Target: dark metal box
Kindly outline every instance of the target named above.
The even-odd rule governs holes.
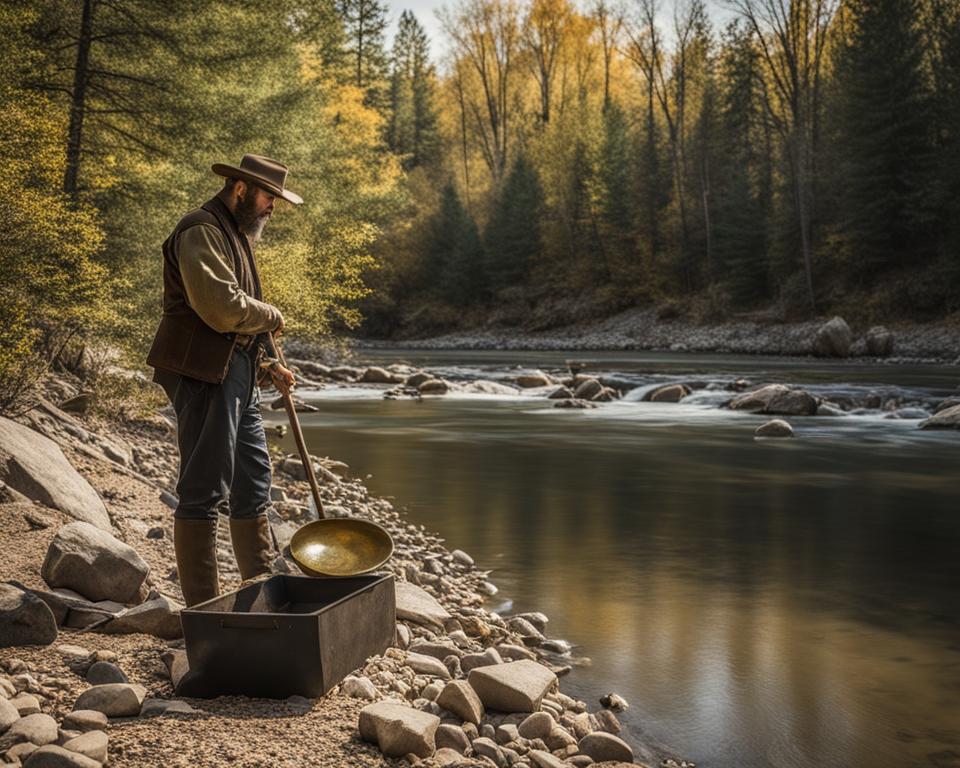
[[[394,643],[396,622],[393,575],[376,574],[341,578],[277,575],[180,612],[190,671],[178,689],[178,694],[205,697],[228,694],[275,698],[284,698],[295,694],[319,698],[351,672],[362,666],[369,657],[382,653]]]

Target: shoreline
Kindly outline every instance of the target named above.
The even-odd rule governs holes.
[[[351,478],[345,464],[320,457],[321,492],[329,517],[363,517],[384,526],[394,538],[397,548],[384,569],[438,601],[449,617],[441,626],[398,617],[396,644],[318,700],[294,696],[284,701],[227,697],[208,700],[177,697],[161,655],[183,653],[183,640],[166,641],[152,635],[80,633],[65,628],[51,645],[2,648],[0,663],[12,680],[15,670],[25,670],[34,678],[41,711],[62,722],[87,686],[75,657],[69,660],[63,649],[78,643],[94,657],[113,658],[133,683],[143,685],[155,711],[178,701],[168,715],[111,720],[106,729],[111,763],[131,766],[217,764],[222,755],[237,765],[301,765],[319,750],[332,758],[331,765],[376,766],[419,764],[429,768],[452,764],[432,758],[389,759],[357,734],[358,711],[369,702],[396,698],[408,709],[440,716],[447,739],[454,730],[465,730],[458,765],[538,766],[588,764],[565,761],[581,753],[576,745],[592,733],[615,739],[621,728],[613,709],[574,700],[561,693],[563,676],[579,663],[562,640],[548,638],[548,617],[537,613],[502,617],[483,605],[497,590],[466,552],[448,550],[439,536],[412,522],[388,500],[372,496],[361,480]],[[104,499],[116,536],[139,553],[151,567],[146,584],[166,600],[180,601],[172,542],[173,519],[169,496],[176,467],[176,454],[168,411],[140,420],[101,419],[63,412],[50,401],[63,402],[79,393],[80,382],[60,377],[46,385],[42,405],[19,420],[55,441],[70,462]],[[558,677],[539,710],[550,716],[550,729],[534,740],[516,735],[524,717],[488,711],[473,729],[436,703],[446,682],[465,678],[468,665],[504,664],[531,660]],[[0,515],[5,523],[0,542],[4,557],[0,581],[15,579],[33,589],[48,589],[39,571],[46,546],[70,515],[15,497],[0,504]],[[281,546],[301,523],[311,519],[308,484],[297,476],[296,456],[274,455],[275,512],[274,537]],[[236,588],[239,581],[225,524],[221,520],[218,552],[223,592]],[[672,759],[665,747],[633,743],[639,760]],[[453,655],[429,665],[422,656]]]
[[[546,330],[498,327],[452,332],[421,339],[385,340],[354,338],[351,343],[357,351],[370,349],[549,351],[614,351],[691,352],[810,358],[816,335],[827,319],[788,323],[748,320],[709,324],[696,323],[683,319],[658,319],[655,309],[631,309],[602,320],[585,321]],[[960,365],[960,321],[951,319],[934,323],[893,323],[885,326],[893,335],[893,351],[887,356],[868,355],[866,341],[867,327],[853,326],[849,356],[838,359],[867,360],[886,364],[933,363]]]

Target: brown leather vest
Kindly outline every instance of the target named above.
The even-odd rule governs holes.
[[[220,383],[225,375],[238,338],[234,333],[219,333],[206,324],[188,304],[180,270],[176,239],[183,230],[199,224],[212,224],[221,230],[233,258],[234,273],[242,290],[254,298],[262,300],[261,285],[248,239],[239,232],[235,220],[227,207],[218,197],[214,197],[199,208],[185,215],[163,244],[164,271],[163,314],[146,362],[156,369],[168,371],[211,383]]]

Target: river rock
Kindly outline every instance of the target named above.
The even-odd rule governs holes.
[[[351,675],[344,678],[339,687],[343,693],[354,698],[372,700],[376,699],[377,695],[376,688],[370,679],[364,676],[355,676]]]
[[[602,709],[597,712],[595,716],[599,726],[600,730],[614,734],[620,733],[622,727],[619,720],[613,712],[607,709]]]
[[[460,658],[465,654],[462,650],[451,644],[418,640],[410,645],[409,650],[415,653],[429,656],[442,661],[452,654]]]
[[[479,725],[484,713],[483,704],[470,684],[463,680],[455,680],[446,684],[436,700],[438,705],[453,713],[465,721]]]
[[[846,322],[841,317],[835,316],[819,328],[813,343],[814,354],[823,357],[848,357],[853,340],[853,334]]]
[[[611,692],[606,694],[599,699],[599,703],[604,707],[616,711],[624,711],[629,708],[629,705],[623,697],[615,693]]]
[[[472,670],[481,667],[502,664],[503,660],[499,653],[495,647],[489,647],[481,653],[474,653],[464,654],[460,659],[461,668],[464,673],[468,673]]]
[[[110,717],[127,717],[139,715],[147,691],[143,686],[136,684],[115,683],[94,686],[81,693],[75,704],[75,709],[86,709],[98,711]]]
[[[471,745],[474,753],[476,755],[488,758],[496,765],[501,765],[504,763],[501,749],[492,738],[481,736],[474,740]]]
[[[23,764],[24,768],[100,768],[100,762],[84,755],[53,744],[47,744],[30,753]]]
[[[48,645],[54,642],[58,636],[57,622],[50,608],[37,597],[13,585],[4,583],[0,585],[0,647],[6,647],[28,645]]]
[[[388,757],[401,757],[411,753],[422,758],[428,757],[435,752],[435,735],[441,720],[435,715],[406,706],[391,700],[385,700],[364,707],[359,716],[359,729],[362,739],[377,744],[381,752]]]
[[[584,736],[578,743],[578,749],[583,754],[589,755],[595,762],[600,763],[610,761],[616,761],[632,763],[634,759],[633,752],[630,746],[620,738],[609,733],[597,731]]]
[[[4,417],[0,417],[0,479],[9,486],[32,500],[57,509],[74,518],[106,531],[113,530],[104,503],[84,477],[79,474],[67,460],[59,446],[47,437],[27,427]]]
[[[412,652],[408,652],[405,662],[405,664],[416,672],[423,674],[441,678],[446,680],[450,680],[450,674],[443,662],[434,657]]]
[[[435,739],[437,748],[449,748],[454,750],[461,754],[465,753],[470,746],[470,739],[461,727],[450,723],[440,724],[436,732]]]
[[[870,356],[881,357],[886,357],[892,354],[894,347],[894,335],[887,329],[883,326],[875,326],[868,329],[865,339],[867,352]]]
[[[590,400],[596,395],[600,393],[603,389],[603,385],[595,378],[589,378],[576,387],[574,394],[575,399]]]
[[[937,412],[932,416],[920,422],[918,426],[922,429],[960,429],[960,405],[956,405]]]
[[[106,715],[101,712],[93,710],[75,710],[65,716],[63,720],[63,728],[83,732],[95,730],[101,730],[107,727],[109,721]]]
[[[451,617],[439,602],[424,590],[409,582],[397,581],[395,585],[396,605],[396,614],[398,618],[414,622],[421,625],[434,626],[442,630],[444,625]]]
[[[477,394],[504,396],[514,396],[518,394],[518,389],[512,386],[497,382],[486,380],[477,380],[463,384],[461,388],[463,392]]]
[[[520,388],[527,389],[550,386],[556,384],[551,377],[541,371],[534,372],[517,376],[515,381]]]
[[[551,392],[546,398],[556,400],[569,399],[573,397],[573,392],[565,386],[560,385]]]
[[[113,600],[123,603],[133,602],[138,596],[140,588],[149,572],[149,566],[132,548],[105,531],[85,522],[73,522],[62,527],[50,544],[41,571],[44,580],[52,587],[67,587],[92,600]]]
[[[359,379],[360,383],[372,383],[393,384],[406,382],[406,377],[391,373],[384,369],[379,367],[371,366],[364,370]]]
[[[464,761],[463,754],[450,747],[443,747],[438,749],[433,756],[433,761],[442,768],[449,766],[454,766]]]
[[[674,383],[661,386],[649,392],[644,396],[643,400],[653,402],[676,403],[690,394],[690,389],[685,384],[679,383]]]
[[[0,734],[6,731],[12,724],[18,720],[21,716],[17,708],[9,702],[6,698],[0,697]]]
[[[591,402],[612,402],[620,398],[618,391],[612,388],[604,386],[600,391],[591,398]]]
[[[182,637],[182,630],[179,613],[184,606],[162,595],[157,596],[123,612],[103,627],[103,631],[109,634],[130,634],[134,633],[149,634],[163,639],[172,640]]]
[[[538,711],[540,712],[534,712],[524,719],[518,726],[518,731],[521,736],[528,739],[544,739],[551,731],[554,725],[554,720],[552,716],[546,712]]]
[[[129,682],[128,678],[119,667],[110,662],[102,661],[98,661],[91,665],[87,672],[86,679],[91,685],[95,685],[115,683],[125,683]]]
[[[449,383],[442,379],[430,379],[420,384],[417,389],[422,395],[444,395],[449,391],[450,387]]]
[[[563,399],[555,401],[554,406],[556,408],[581,409],[589,409],[597,407],[596,403],[587,400],[576,398],[572,398],[570,399]]]
[[[34,713],[21,718],[12,724],[2,737],[3,743],[9,745],[26,741],[39,746],[55,742],[59,735],[58,727],[55,719],[48,714]]]
[[[755,431],[755,437],[769,437],[774,438],[793,437],[794,433],[793,429],[789,423],[781,419],[774,419],[758,427]]]
[[[528,753],[528,756],[536,768],[569,768],[569,763],[544,750],[534,749]]]
[[[529,659],[502,664],[475,668],[469,672],[468,681],[483,703],[485,707],[504,712],[533,712],[538,709],[545,693],[558,681],[556,675],[546,667]]]
[[[729,404],[730,409],[774,415],[816,415],[818,404],[816,398],[804,390],[800,389],[793,389],[781,384],[769,384],[758,389],[738,395]]]
[[[106,762],[108,742],[107,734],[101,730],[91,730],[64,743],[63,747],[68,750],[85,756],[101,763]]]

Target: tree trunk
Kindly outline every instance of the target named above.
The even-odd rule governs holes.
[[[85,109],[85,96],[89,72],[89,57],[92,35],[94,4],[95,0],[84,0],[83,4],[77,54],[74,72],[74,81],[71,100],[66,159],[66,165],[63,188],[65,193],[76,202],[82,141],[82,132]]]

